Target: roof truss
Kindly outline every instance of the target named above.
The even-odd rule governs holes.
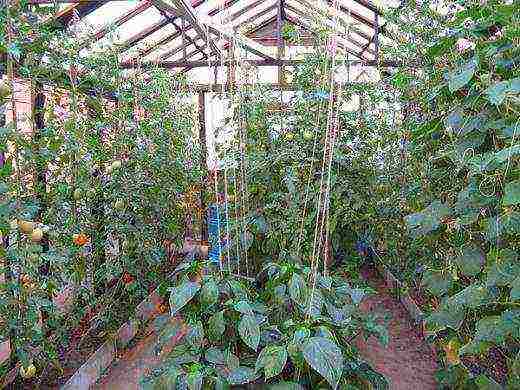
[[[221,0],[218,6],[205,12],[198,12],[200,8],[208,7],[210,0],[143,0],[111,22],[109,26],[101,28],[94,36],[94,40],[100,40],[114,28],[118,28],[149,9],[156,9],[162,15],[161,19],[126,39],[121,45],[122,50],[128,50],[137,46],[137,53],[122,63],[126,67],[142,60],[146,57],[155,62],[169,61],[171,57],[181,52],[183,61],[200,53],[203,59],[215,57],[222,58],[224,49],[229,47],[230,42],[235,42],[246,50],[270,63],[275,59],[266,47],[247,36],[274,22],[277,29],[276,35],[272,40],[280,41],[282,22],[288,21],[315,36],[311,14],[317,15],[320,21],[336,28],[339,24],[343,32],[347,30],[352,33],[340,39],[345,43],[339,45],[343,50],[366,62],[377,61],[379,57],[379,35],[387,34],[384,25],[379,24],[380,10],[368,0],[352,0],[358,5],[350,7],[338,0]],[[83,18],[108,3],[122,0],[28,0],[29,4],[72,3],[54,17],[61,25],[66,26],[74,21],[75,16]],[[175,27],[174,31],[153,40],[154,35],[168,25]],[[222,11],[230,9],[228,13],[217,22],[216,16]],[[223,39],[228,43],[222,47],[216,42]],[[239,32],[245,26],[252,26],[243,33]],[[260,40],[265,43],[268,39]]]

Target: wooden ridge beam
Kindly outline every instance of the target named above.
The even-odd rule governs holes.
[[[348,42],[361,49],[361,53],[356,53],[350,50],[349,52],[357,57],[365,59],[362,54],[365,50],[369,53],[375,55],[375,51],[367,48],[360,42],[354,39],[350,36],[341,36],[340,38]],[[292,7],[289,8],[293,12],[297,14],[302,19],[311,20],[309,16],[305,15],[302,11]],[[324,19],[323,22],[333,28],[331,21]],[[306,27],[309,31],[313,31],[309,24]],[[343,47],[344,50],[347,50],[347,47]],[[303,27],[302,23],[298,24]]]
[[[236,34],[232,27],[228,26],[218,25],[212,23],[206,24],[212,32],[217,35],[221,36],[230,41],[236,41],[239,45],[243,46],[246,50],[256,55],[268,60],[274,59],[271,54],[269,54],[264,46],[252,40],[244,35],[240,34]]]
[[[246,62],[254,66],[296,66],[305,62],[305,59],[296,59],[290,60],[282,59],[280,60],[276,59],[266,60],[268,59],[250,60],[226,60],[222,61],[218,59],[187,61],[182,60],[178,61],[147,62],[138,64],[125,62],[120,64],[122,68],[127,69],[136,67],[147,68],[153,68],[157,67],[169,69],[174,68],[191,67],[193,68],[211,66],[229,65],[238,64]],[[379,63],[374,60],[361,59],[357,60],[340,59],[338,62],[348,62],[352,65],[370,66],[393,67],[402,66],[398,61],[383,61]]]

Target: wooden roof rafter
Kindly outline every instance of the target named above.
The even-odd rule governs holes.
[[[294,19],[288,15],[285,15],[286,19],[290,22],[304,29],[310,33],[314,35],[317,35],[316,31],[313,30],[311,26],[307,25],[299,20]],[[371,60],[365,57],[364,57],[362,52],[356,52],[351,49],[346,47],[340,43],[338,43],[338,47],[339,47],[346,52],[353,55],[357,58],[367,63],[371,62]]]
[[[207,41],[204,41],[204,44],[202,46],[198,46],[196,42],[197,39],[193,39],[185,34],[184,33],[183,40],[184,42],[178,47],[166,53],[162,54],[159,58],[159,60],[163,60],[168,58],[180,51],[185,49],[189,46],[193,45],[203,56],[208,56],[204,51],[207,46]],[[181,26],[179,26],[173,21],[170,23],[176,28],[177,32],[181,35],[183,30]]]
[[[356,53],[351,50],[349,52],[362,59],[368,59],[361,55],[365,51],[376,56],[376,52],[374,50],[370,49],[364,45],[360,42],[356,40],[351,36],[342,36],[341,38],[346,41],[359,48],[361,51],[360,53]],[[311,17],[306,15],[300,10],[290,6],[290,10],[298,15],[299,19],[306,20],[304,19],[311,20]],[[312,27],[309,25],[306,26],[312,31]],[[301,23],[300,21],[300,26],[303,27]],[[347,48],[343,47],[344,51]],[[328,23],[329,25],[332,23]]]
[[[231,15],[230,15],[222,20],[222,23],[227,23],[231,22],[235,20],[246,13],[264,3],[265,3],[265,0],[258,0],[240,9],[236,12]]]
[[[128,39],[120,45],[123,51],[128,50],[137,44],[142,40],[164,27],[170,22],[169,18],[164,18],[146,28]]]
[[[94,34],[95,40],[98,41],[104,37],[109,33],[115,28],[119,27],[134,17],[142,13],[151,7],[153,5],[147,0],[143,0],[145,1],[140,2],[137,6],[131,9],[116,19],[109,25],[102,28]],[[85,42],[82,46],[85,46],[89,43]]]
[[[198,19],[195,13],[192,5],[185,0],[172,0],[175,5],[179,8],[177,10],[162,0],[151,0],[156,7],[162,11],[168,13],[172,16],[178,13],[182,14],[190,22],[192,26],[195,30],[200,38],[208,42],[209,45],[212,52],[220,56],[222,54],[220,50],[217,46],[213,39],[210,35],[208,29],[203,26]]]
[[[171,42],[193,29],[193,25],[189,24],[187,26],[183,27],[179,30],[162,38],[149,47],[139,52],[139,57],[143,58],[148,55],[154,51],[159,49],[163,46]],[[208,12],[208,16],[213,16],[217,14],[221,11],[231,6],[240,0],[227,0],[223,8],[218,7],[213,9]],[[178,16],[173,16],[167,15],[169,17],[172,24],[176,20],[181,18]],[[140,58],[135,57],[126,62],[137,62]],[[203,2],[199,1],[194,4],[194,8],[200,6]],[[190,46],[189,42],[186,46]],[[182,50],[183,46],[179,49]],[[166,15],[165,13],[162,15]]]
[[[72,4],[56,14],[53,19],[56,23],[57,22],[60,26],[67,27],[75,17],[82,18],[88,15],[107,3],[109,0],[100,0],[98,1],[82,1]],[[35,4],[47,4],[43,1],[34,3]],[[33,4],[32,2],[29,3]]]
[[[339,10],[367,26],[374,30],[378,27],[376,26],[375,21],[368,18],[349,8],[339,4],[338,6]],[[384,26],[378,28],[380,34],[387,35],[387,32]],[[325,0],[327,4],[332,5],[334,0]],[[376,16],[380,14],[379,10],[378,12],[375,12]],[[355,0],[359,5],[362,0],[358,1]],[[369,3],[365,1],[363,2],[369,4]],[[371,10],[370,8],[366,7]]]
[[[263,10],[253,15],[247,19],[232,27],[236,30],[239,30],[241,27],[246,26],[250,24],[255,20],[260,18],[272,11],[278,8],[278,7],[277,3],[274,3],[274,4]],[[248,33],[254,32],[252,31],[248,31]]]

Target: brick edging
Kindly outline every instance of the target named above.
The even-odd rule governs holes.
[[[115,337],[104,342],[87,360],[60,389],[63,390],[88,390],[90,386],[97,382],[104,372],[114,361],[119,353],[125,349],[136,336],[143,325],[147,322],[157,313],[156,308],[157,305],[164,302],[159,294],[160,286],[136,307],[136,313],[135,317],[130,319],[119,328]]]
[[[397,278],[388,269],[382,262],[376,260],[374,263],[377,270],[383,277],[386,283],[389,287],[398,289],[399,292],[397,297],[407,312],[416,324],[420,327],[422,336],[425,341],[435,352],[436,346],[425,337],[426,322],[425,319],[426,316],[419,306],[406,290],[406,286]]]

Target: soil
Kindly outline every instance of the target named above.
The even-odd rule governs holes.
[[[362,276],[377,293],[366,298],[362,303],[362,310],[369,311],[377,310],[390,315],[390,322],[388,323],[389,343],[387,348],[380,344],[374,337],[370,337],[366,343],[361,336],[355,341],[362,356],[379,372],[386,376],[390,382],[390,390],[436,390],[438,386],[435,376],[437,369],[437,361],[435,352],[424,340],[420,327],[416,325],[400,302],[392,296],[392,290],[384,281],[374,268],[365,265],[360,272]]]

